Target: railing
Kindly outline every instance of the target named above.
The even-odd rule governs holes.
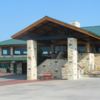
[[[27,55],[1,55],[0,57],[6,57],[4,58],[9,57],[27,57]]]
[[[0,62],[5,61],[27,61],[27,56],[23,55],[19,55],[21,56],[1,56],[0,58]]]

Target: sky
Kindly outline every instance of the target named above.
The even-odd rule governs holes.
[[[70,23],[74,21],[79,21],[81,23],[81,27],[86,26],[91,26],[100,25],[100,0],[0,0],[0,41],[7,40],[5,39],[10,39],[11,36],[17,32],[23,29],[34,22],[43,17],[46,16],[52,17],[59,20],[63,21],[67,23]]]

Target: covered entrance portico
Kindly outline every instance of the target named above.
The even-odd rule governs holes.
[[[65,65],[60,66],[60,69],[61,79],[75,80],[79,78],[80,78],[80,69],[84,66],[79,65],[78,52],[84,53],[88,53],[87,67],[88,65],[89,69],[94,68],[94,53],[93,55],[94,49],[95,44],[93,43],[100,40],[99,39],[99,38],[80,28],[69,24],[66,24],[57,20],[48,17],[44,17],[44,18],[38,21],[20,32],[14,35],[13,38],[27,40],[27,79],[30,80],[37,80],[38,76],[38,70],[40,63],[37,65],[39,58],[42,58],[44,54],[45,58],[56,59],[64,59],[67,61],[63,64]],[[40,52],[37,50],[43,50],[42,55],[41,57],[38,53]],[[47,46],[51,49],[49,50],[50,49],[45,50],[45,49]],[[50,64],[52,67],[53,65],[52,70],[54,66],[55,67],[53,63]],[[62,47],[62,50],[60,49],[59,48]],[[44,64],[43,66],[45,67],[46,65]],[[50,70],[48,69],[49,70],[44,70],[46,71]],[[51,61],[47,62],[50,63],[50,62]],[[59,65],[61,64],[59,63],[58,63]],[[44,49],[42,48],[45,47]],[[56,72],[58,71],[57,69]],[[58,45],[58,49],[57,48]],[[42,70],[41,68],[40,70]]]

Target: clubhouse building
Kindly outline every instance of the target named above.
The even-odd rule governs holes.
[[[56,79],[61,79],[76,80],[81,78],[85,75],[87,75],[92,72],[97,70],[100,71],[100,26],[80,27],[80,23],[78,22],[73,22],[72,24],[68,24],[58,20],[46,16],[29,26],[17,33],[12,36],[12,39],[3,41],[0,42],[0,71],[5,71],[10,73],[21,74],[26,74],[28,80],[33,80],[42,79],[46,74],[49,78]]]

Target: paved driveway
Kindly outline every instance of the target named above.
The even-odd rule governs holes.
[[[97,79],[89,79],[73,81],[62,80],[46,81],[37,82],[21,84],[5,86],[0,86],[0,100],[100,100],[100,79],[96,78]]]

